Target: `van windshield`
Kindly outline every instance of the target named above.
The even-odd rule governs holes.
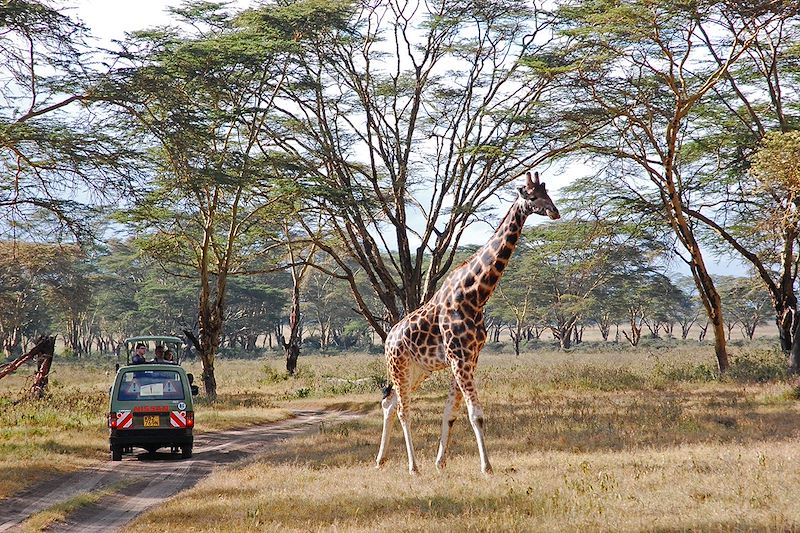
[[[126,401],[151,400],[184,399],[184,389],[181,379],[181,373],[167,370],[135,370],[125,372],[121,380],[117,399]]]

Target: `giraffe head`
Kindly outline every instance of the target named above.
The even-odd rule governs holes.
[[[530,172],[527,172],[526,181],[526,185],[519,188],[520,197],[525,201],[525,209],[527,214],[536,214],[546,216],[554,220],[559,219],[560,215],[558,211],[546,190],[545,183],[540,183],[538,172],[534,172],[533,178]]]

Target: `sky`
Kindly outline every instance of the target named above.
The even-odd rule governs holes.
[[[100,40],[102,46],[111,46],[113,40],[123,39],[127,32],[170,23],[170,17],[166,10],[169,5],[179,5],[181,1],[141,0],[74,0],[69,3],[71,14],[85,23],[94,37]],[[563,168],[556,166],[538,169],[551,194],[557,202],[558,190],[575,179],[592,173],[589,168],[580,164],[573,164]],[[713,275],[746,275],[746,268],[740,260],[728,258],[713,258],[710,253],[705,256]],[[471,226],[462,240],[462,244],[484,244],[494,229],[488,222],[479,222]],[[511,203],[510,198],[503,201],[498,200],[496,220],[500,220]],[[679,261],[668,267],[681,275],[690,275],[687,267]],[[244,6],[250,3],[245,0],[238,0]]]
[[[166,2],[155,0],[74,0],[69,3],[73,15],[81,20],[90,28],[93,35],[107,42],[123,38],[126,31],[131,31],[164,24],[169,22],[169,17],[165,10],[168,5],[177,5],[177,2]]]

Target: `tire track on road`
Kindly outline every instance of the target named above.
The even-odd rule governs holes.
[[[20,531],[23,522],[33,515],[68,501],[78,495],[95,492],[114,487],[113,492],[94,503],[81,507],[66,517],[66,521],[53,524],[47,531],[90,533],[116,531],[145,511],[168,501],[182,491],[193,486],[216,468],[267,452],[277,442],[298,435],[312,432],[322,424],[341,422],[361,417],[361,413],[307,410],[294,412],[295,417],[277,423],[224,432],[203,434],[196,437],[193,458],[180,460],[178,455],[163,453],[149,454],[143,453],[133,457],[128,456],[120,463],[110,462],[42,482],[2,501],[0,508],[0,532]]]

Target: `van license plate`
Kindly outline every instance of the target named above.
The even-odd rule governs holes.
[[[143,427],[160,427],[160,416],[156,415],[152,416],[143,416]]]

